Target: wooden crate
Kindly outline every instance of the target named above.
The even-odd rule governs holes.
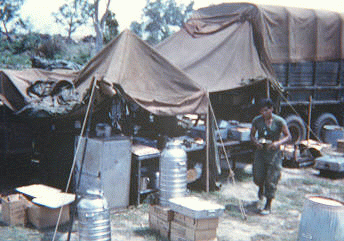
[[[28,202],[30,202],[21,194],[12,194],[1,198],[2,208],[2,214],[3,222],[10,226],[19,225],[26,225],[27,221],[27,216],[26,211],[28,206]]]
[[[171,222],[169,221],[163,220],[159,218],[156,216],[150,215],[149,218],[149,224],[150,228],[154,230],[158,233],[163,237],[168,239],[170,236],[170,232],[171,226],[170,228]]]
[[[173,241],[209,241],[216,240],[217,236],[216,235],[217,230],[216,228],[210,229],[198,229],[190,227],[185,226],[181,224],[176,221],[172,221],[171,223],[171,227],[170,240]]]
[[[199,219],[193,218],[177,212],[175,212],[174,215],[174,221],[191,228],[200,230],[209,229],[217,229],[219,222],[219,217],[213,218],[205,218]]]
[[[149,224],[150,228],[156,231],[163,237],[169,239],[170,235],[171,225],[171,221],[173,218],[173,211],[172,211],[167,207],[163,207],[159,205],[151,205],[149,208]]]
[[[167,221],[172,221],[173,219],[174,212],[168,207],[164,207],[159,205],[150,205],[149,210],[149,214],[156,216],[161,219]]]

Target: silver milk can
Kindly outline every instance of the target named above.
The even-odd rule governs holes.
[[[179,197],[185,197],[187,190],[187,155],[185,151],[180,144],[173,142],[169,142],[163,150],[160,157],[160,205],[164,206],[168,206],[168,200],[172,198]]]
[[[107,201],[103,195],[87,192],[87,194],[82,196],[80,200],[77,205],[77,210],[79,222],[79,241],[111,241],[111,229],[110,214]]]

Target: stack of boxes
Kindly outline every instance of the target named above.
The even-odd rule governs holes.
[[[171,227],[171,223],[173,219],[174,212],[169,208],[167,207],[163,207],[159,205],[151,205],[149,208],[149,224],[150,228],[154,230],[158,233],[163,237],[168,239],[170,236]]]
[[[169,200],[170,204],[169,207],[164,207],[157,205],[150,206],[149,217],[149,223],[151,228],[159,233],[163,237],[173,241],[212,241],[217,240],[217,229],[219,222],[219,218],[222,214],[224,210],[223,206],[205,201],[195,197],[184,197],[180,198],[174,198]]]

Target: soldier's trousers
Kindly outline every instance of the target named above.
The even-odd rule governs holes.
[[[253,169],[253,173],[254,183],[260,187],[265,189],[263,194],[266,198],[270,199],[274,198],[277,189],[277,185],[281,177],[282,163],[282,153],[280,150],[274,151],[260,150],[256,150],[254,158]]]

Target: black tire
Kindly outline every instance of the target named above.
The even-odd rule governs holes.
[[[305,139],[306,137],[306,126],[302,118],[296,115],[289,115],[286,119],[287,125],[292,137],[291,143],[297,143]]]
[[[323,113],[318,117],[314,123],[314,134],[320,141],[324,142],[325,136],[324,129],[323,129],[325,125],[338,125],[338,121],[336,117],[333,114],[329,113]]]

